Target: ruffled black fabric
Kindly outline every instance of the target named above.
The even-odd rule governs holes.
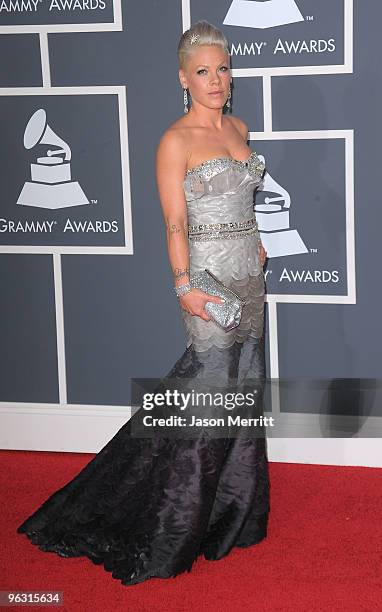
[[[190,570],[199,555],[211,560],[222,559],[234,546],[245,547],[258,543],[266,536],[269,508],[269,483],[266,438],[246,438],[244,434],[233,438],[212,438],[205,429],[198,437],[189,439],[171,439],[162,437],[144,438],[133,437],[130,432],[135,414],[75,478],[50,496],[38,509],[17,528],[17,532],[26,534],[32,543],[43,551],[54,552],[63,557],[87,556],[94,564],[100,564],[124,585],[132,585],[153,577],[169,578]],[[187,348],[167,376],[175,378],[198,378],[218,374],[242,383],[248,376],[260,378],[264,375],[264,340],[249,336],[245,341],[224,349],[213,346],[208,351],[196,352],[192,346]]]

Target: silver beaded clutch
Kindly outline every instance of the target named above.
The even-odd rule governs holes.
[[[227,287],[206,268],[202,271],[194,274],[190,277],[190,286],[200,289],[205,292],[222,298],[226,301],[221,304],[211,302],[207,302],[205,306],[205,310],[216,324],[226,331],[228,331],[238,326],[240,322],[242,314],[242,308],[246,301]]]

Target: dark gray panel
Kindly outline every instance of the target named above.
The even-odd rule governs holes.
[[[25,402],[58,403],[57,360],[57,350],[52,255],[44,255],[0,254],[0,277],[1,281],[0,304],[0,334],[1,340],[0,363],[0,400],[6,402]]]
[[[264,118],[263,100],[262,79],[254,77],[252,78],[235,78],[233,82],[232,93],[232,114],[241,117],[247,123],[249,131],[263,131],[264,127],[263,116]],[[257,146],[252,141],[251,146],[255,148]]]
[[[380,333],[374,333],[367,316],[362,316],[362,310],[368,298],[362,294],[357,305],[278,304],[278,320],[280,399],[281,411],[329,415],[382,416],[381,364]],[[297,384],[289,388],[284,384],[283,379],[293,379]],[[314,384],[315,379],[322,380],[322,383]]]
[[[145,253],[135,256],[64,256],[63,261],[63,272],[68,398],[69,403],[93,403],[117,405],[129,404],[131,377],[156,378],[165,374],[182,353],[185,347],[185,338],[177,301],[171,289],[172,283],[166,267],[166,257],[164,241],[150,241],[145,242]]]
[[[42,86],[40,47],[38,35],[33,35],[8,34],[6,35],[0,35],[0,87],[15,87],[38,86]]]
[[[304,377],[319,378],[342,377],[380,377],[380,353],[379,340],[373,341],[370,325],[367,319],[362,320],[360,313],[365,297],[360,296],[360,303],[356,305],[320,304],[281,304],[277,305],[280,370],[280,377]],[[367,338],[367,351],[365,344],[365,338]]]

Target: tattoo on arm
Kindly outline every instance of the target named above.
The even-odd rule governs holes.
[[[173,223],[169,223],[167,224],[167,228],[170,234],[170,235],[181,232],[183,230],[182,229],[187,232],[188,228],[188,226],[187,222],[184,222],[183,226],[179,224]]]
[[[169,232],[170,234],[179,233],[181,230],[179,226],[175,224],[172,224],[168,226]]]
[[[174,271],[174,277],[176,280],[183,277],[184,276],[189,275],[189,268],[181,269],[183,268],[175,268]]]

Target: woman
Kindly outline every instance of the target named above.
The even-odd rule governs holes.
[[[264,275],[262,269],[266,254],[261,244],[253,209],[253,195],[263,176],[264,166],[257,154],[246,147],[247,127],[240,119],[223,115],[223,108],[230,99],[231,76],[227,41],[221,32],[207,22],[199,22],[182,35],[178,48],[180,81],[184,91],[185,114],[164,133],[157,149],[157,181],[167,232],[169,257],[187,335],[187,348],[164,380],[208,381],[223,387],[235,382],[239,389],[250,379],[264,380]],[[153,577],[169,578],[190,569],[199,555],[215,560],[223,557],[235,546],[245,547],[256,543],[266,537],[269,508],[269,479],[265,436],[247,437],[240,430],[231,437],[216,437],[203,428],[191,438],[161,437],[142,438],[132,435],[135,414],[75,478],[53,494],[18,529],[42,550],[55,552],[64,557],[86,556],[97,564],[101,564],[126,586]],[[236,328],[226,332],[211,319],[205,309],[206,302],[221,302],[220,298],[190,286],[190,275],[207,267],[216,277],[246,300],[240,323]],[[191,93],[192,104],[189,110],[187,90]]]

